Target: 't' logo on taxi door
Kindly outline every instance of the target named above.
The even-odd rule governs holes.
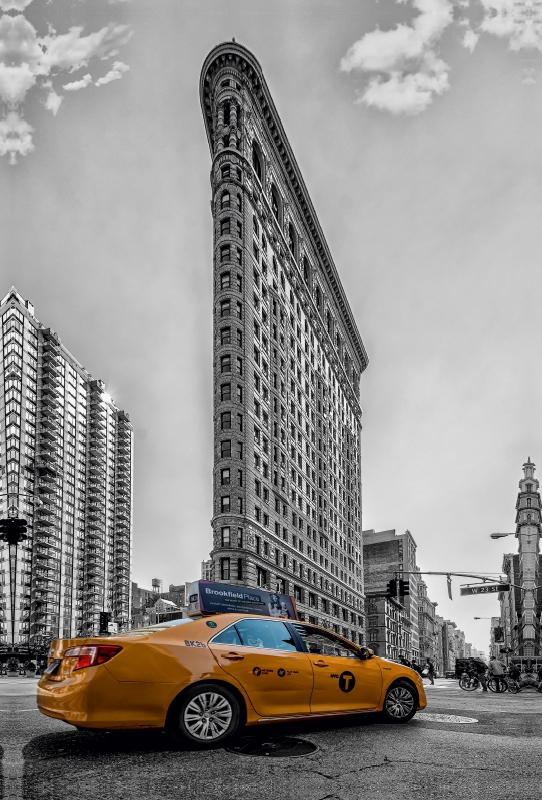
[[[350,671],[345,671],[340,674],[339,679],[339,687],[341,691],[347,693],[353,690],[355,683],[355,677]]]

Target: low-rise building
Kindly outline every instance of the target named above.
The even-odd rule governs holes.
[[[399,600],[388,596],[384,593],[373,593],[366,596],[365,606],[366,616],[367,646],[373,650],[377,655],[399,661],[400,657],[410,658],[411,646],[410,620],[406,610]]]

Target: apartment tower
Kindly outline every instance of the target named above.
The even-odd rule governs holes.
[[[18,546],[15,594],[11,593],[7,546],[0,542],[0,643],[35,646],[53,637],[70,637],[98,632],[100,611],[111,611],[111,620],[125,627],[130,620],[130,569],[132,514],[132,427],[128,414],[118,408],[106,393],[103,381],[95,380],[61,343],[56,333],[36,320],[32,305],[12,289],[0,303],[2,358],[0,365],[0,498],[3,517],[7,510],[28,521],[28,539]]]
[[[323,624],[359,642],[363,641],[363,572],[361,538],[360,407],[358,381],[369,360],[305,185],[257,59],[248,50],[232,41],[213,48],[203,66],[200,87],[201,102],[212,159],[211,173],[214,269],[214,454],[213,573],[216,580],[294,595],[301,618]]]

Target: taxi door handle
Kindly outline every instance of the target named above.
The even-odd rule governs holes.
[[[322,667],[328,667],[329,665],[329,664],[321,660],[319,661],[317,661],[313,662],[315,666]]]
[[[244,660],[244,656],[234,652],[230,652],[232,653],[222,654],[221,656],[222,658],[234,661],[240,660]]]

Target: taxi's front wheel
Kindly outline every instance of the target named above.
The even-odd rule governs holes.
[[[168,716],[167,731],[177,743],[186,745],[188,742],[201,748],[219,746],[232,736],[239,727],[241,719],[241,711],[239,702],[233,693],[224,687],[211,684],[201,684],[191,688],[175,702]]]
[[[399,681],[391,686],[386,695],[383,706],[383,716],[388,721],[396,723],[406,723],[413,717],[417,710],[418,706],[418,698],[417,693],[413,686],[407,681]]]

